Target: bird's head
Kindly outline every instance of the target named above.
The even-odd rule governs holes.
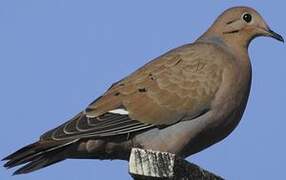
[[[247,7],[233,7],[223,12],[209,29],[202,37],[207,36],[205,37],[213,35],[221,38],[229,43],[235,43],[239,45],[248,46],[251,40],[256,37],[263,36],[271,37],[277,40],[284,42],[284,40],[282,36],[272,31],[260,14],[255,10],[251,8]]]

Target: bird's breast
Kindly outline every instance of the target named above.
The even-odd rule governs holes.
[[[224,69],[223,78],[221,86],[216,95],[215,99],[212,103],[215,116],[215,121],[214,126],[218,127],[223,132],[222,136],[224,137],[228,135],[238,124],[241,119],[247,103],[250,91],[251,85],[251,65],[247,56],[244,60],[246,62],[240,61],[240,60],[230,64]]]

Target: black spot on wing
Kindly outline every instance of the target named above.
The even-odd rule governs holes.
[[[145,88],[139,88],[138,91],[142,93],[147,92],[147,89]]]
[[[117,92],[113,95],[115,96],[119,96],[120,94],[120,92]]]

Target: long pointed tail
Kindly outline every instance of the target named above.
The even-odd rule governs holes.
[[[76,142],[78,140],[75,140],[71,141],[40,141],[29,145],[22,148],[3,159],[3,161],[9,161],[3,166],[9,169],[19,165],[25,164],[27,165],[25,165],[14,172],[14,175],[23,174],[31,172],[48,166],[63,160],[67,157],[66,156],[65,154],[68,147],[69,148],[72,144]]]

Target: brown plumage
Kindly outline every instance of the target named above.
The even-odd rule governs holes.
[[[251,67],[247,50],[250,41],[257,36],[271,36],[283,42],[282,37],[270,30],[268,26],[259,14],[253,9],[246,7],[236,7],[225,11],[203,35],[193,43],[179,47],[168,52],[155,59],[125,78],[111,86],[105,93],[72,119],[60,126],[42,135],[39,141],[23,148],[3,159],[8,161],[4,167],[11,168],[23,164],[28,163],[14,173],[17,174],[27,173],[39,169],[68,158],[122,159],[127,160],[131,147],[138,147],[170,152],[186,157],[203,149],[217,142],[227,136],[236,126],[241,118],[247,102],[251,83]]]

